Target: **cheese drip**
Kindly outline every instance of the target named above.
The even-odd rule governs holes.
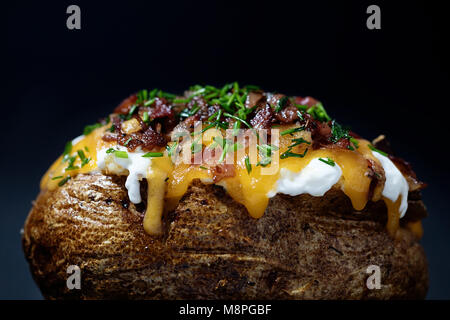
[[[304,158],[292,157],[277,160],[279,165],[269,174],[264,174],[263,170],[270,170],[273,164],[265,168],[253,164],[250,174],[247,169],[244,156],[235,155],[235,176],[223,178],[218,184],[224,186],[229,195],[236,201],[244,205],[253,218],[260,218],[264,213],[271,198],[277,193],[284,193],[293,195],[308,193],[314,196],[321,196],[332,187],[338,187],[348,196],[356,210],[362,210],[367,204],[371,179],[368,175],[368,159],[373,160],[384,168],[386,175],[386,183],[383,189],[382,195],[388,209],[388,221],[387,228],[392,235],[399,226],[398,219],[406,213],[408,188],[406,181],[394,164],[387,158],[369,149],[367,140],[359,139],[359,147],[355,151],[339,148],[322,148],[313,150],[309,144],[301,144],[290,150],[301,155],[308,148]],[[110,161],[106,163],[106,149],[111,148],[118,150],[127,150],[113,143],[105,142],[101,138],[108,126],[97,129],[85,137],[77,138],[72,149],[72,155],[78,150],[86,150],[86,156],[92,159],[82,167],[79,158],[73,164],[81,167],[75,170],[66,171],[67,163],[62,161],[62,156],[52,165],[41,181],[41,188],[55,189],[61,180],[52,180],[53,177],[64,176],[74,176],[79,173],[97,171],[121,175],[128,175],[126,187],[131,201],[135,203],[141,202],[139,183],[140,179],[148,179],[147,207],[144,222],[144,228],[148,234],[158,235],[162,232],[161,217],[165,211],[173,210],[194,179],[199,179],[205,183],[213,183],[213,172],[207,164],[202,165],[179,163],[174,164],[165,150],[163,157],[149,159],[142,157],[143,151],[128,152],[128,162],[110,155]],[[280,155],[288,149],[294,138],[303,138],[307,141],[311,140],[309,132],[302,131],[280,137],[279,144]],[[318,158],[333,159],[335,166],[324,163]],[[293,126],[282,126],[279,131],[291,128]],[[203,143],[207,146],[211,143],[212,139]]]

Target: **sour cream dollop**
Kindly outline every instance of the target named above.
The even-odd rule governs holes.
[[[140,181],[147,176],[147,173],[151,164],[151,159],[149,158],[141,157],[146,153],[138,148],[133,152],[128,152],[127,148],[120,146],[118,146],[114,149],[127,152],[129,158],[120,158],[115,156],[114,153],[107,153],[108,148],[100,149],[97,153],[97,165],[100,170],[119,175],[128,175],[126,181],[125,186],[128,191],[128,195],[131,202],[136,204],[142,202],[140,191]]]
[[[382,193],[382,195],[386,198],[394,202],[399,198],[400,194],[402,198],[399,210],[400,212],[400,219],[404,216],[407,210],[408,206],[408,196],[409,186],[406,180],[400,171],[389,158],[373,150],[372,153],[380,162],[385,172],[386,181]]]
[[[299,172],[293,172],[285,168],[281,168],[280,173],[280,178],[277,180],[276,187],[266,195],[270,198],[279,193],[295,196],[302,194],[309,194],[313,196],[323,196],[332,186],[338,182],[342,174],[342,170],[336,162],[334,166],[325,163],[317,158],[315,158],[310,161],[308,165]]]

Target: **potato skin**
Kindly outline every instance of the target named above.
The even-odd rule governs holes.
[[[425,297],[428,286],[428,275],[426,258],[423,250],[410,231],[401,228],[395,241],[385,230],[386,208],[382,202],[370,203],[363,212],[354,212],[348,198],[340,190],[332,189],[322,198],[305,195],[294,197],[279,195],[272,198],[264,216],[256,220],[250,217],[244,207],[231,199],[221,187],[194,182],[175,210],[164,217],[165,235],[157,238],[147,235],[142,226],[145,204],[137,207],[129,202],[122,178],[95,173],[78,175],[63,186],[53,191],[41,191],[24,225],[23,247],[33,275],[45,298],[52,299],[307,299],[419,299]],[[380,265],[382,289],[370,291],[366,286],[368,265]],[[81,290],[69,290],[66,286],[68,265],[78,265],[81,269]],[[410,202],[411,207],[425,210],[419,198]]]

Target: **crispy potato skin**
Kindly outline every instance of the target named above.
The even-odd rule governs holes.
[[[250,217],[244,207],[232,200],[221,187],[194,182],[175,210],[164,217],[165,235],[157,238],[147,235],[142,226],[144,203],[140,209],[129,202],[122,178],[98,174],[81,174],[53,192],[43,190],[35,202],[24,227],[23,247],[33,275],[44,296],[49,299],[312,299],[417,299],[425,297],[428,285],[427,263],[424,251],[410,231],[401,228],[396,239],[392,239],[385,230],[386,208],[382,202],[370,203],[363,212],[354,212],[348,198],[340,191],[333,189],[320,198],[304,195],[293,197],[278,195],[272,199],[264,216],[257,220]],[[382,289],[370,291],[365,284],[368,277],[366,270],[369,265],[380,265]],[[69,290],[66,286],[68,265],[78,265],[81,269],[81,290]],[[426,212],[419,197],[410,201],[410,207]]]

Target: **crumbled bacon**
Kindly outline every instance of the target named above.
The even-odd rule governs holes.
[[[269,104],[267,104],[257,110],[255,115],[250,121],[251,125],[256,129],[269,129],[271,126],[272,121],[274,112],[273,111],[272,107],[271,108]]]
[[[331,143],[330,139],[332,135],[330,126],[326,123],[325,122],[321,122],[311,119],[310,118],[310,123],[309,128],[311,132],[311,135],[313,143],[312,145],[313,149],[316,149],[329,144]]]
[[[319,101],[309,96],[305,97],[302,97],[298,96],[294,98],[294,102],[297,104],[301,105],[305,105],[309,107],[313,106],[319,103]]]
[[[416,174],[412,168],[410,163],[399,157],[395,156],[393,151],[389,142],[383,134],[373,141],[373,145],[378,149],[387,153],[390,159],[397,167],[407,178],[410,189],[410,191],[420,190],[426,188],[427,184],[418,180]]]
[[[262,92],[258,91],[251,91],[248,95],[245,102],[245,107],[248,109],[250,109],[256,106],[259,106],[260,103],[264,102],[264,95]]]
[[[216,183],[221,180],[227,177],[234,177],[235,175],[235,166],[232,164],[220,164],[211,168],[211,171],[213,175],[213,179],[214,183]]]
[[[149,107],[147,109],[149,116],[149,118],[153,119],[157,119],[167,117],[174,117],[174,113],[170,105],[166,99],[164,98],[155,98],[155,102]]]
[[[114,113],[119,114],[128,114],[130,110],[131,106],[135,104],[137,100],[137,98],[136,94],[131,95],[125,99],[115,108]]]
[[[114,130],[115,131],[111,133],[107,133],[101,138],[105,141],[111,142],[112,141],[116,141],[119,145],[126,146],[128,150],[133,151],[140,146],[143,150],[148,151],[152,150],[156,147],[161,147],[165,146],[167,142],[165,138],[162,134],[157,132],[150,126],[145,125],[145,123],[141,122],[146,126],[142,126],[143,129],[138,132],[133,133],[129,134],[125,134],[122,130],[121,126],[124,120],[117,116],[112,116],[111,119]]]
[[[284,124],[290,124],[299,119],[297,112],[299,110],[294,106],[289,106],[284,108],[279,112],[275,113],[275,118],[279,121]]]

